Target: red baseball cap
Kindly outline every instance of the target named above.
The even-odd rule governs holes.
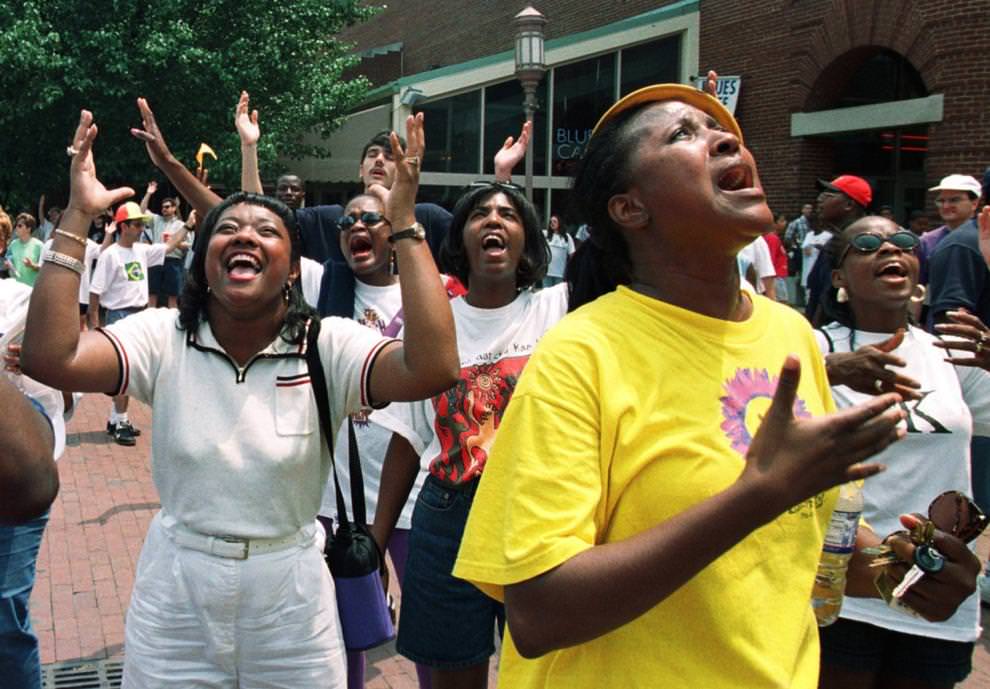
[[[127,202],[120,205],[117,209],[114,215],[114,222],[118,223],[128,222],[134,220],[142,220],[149,223],[152,218],[150,214],[143,212],[138,204],[133,202]]]
[[[872,190],[868,182],[860,177],[852,175],[841,175],[830,182],[822,180],[817,181],[819,188],[825,190],[842,193],[864,208],[865,210],[872,201]]]

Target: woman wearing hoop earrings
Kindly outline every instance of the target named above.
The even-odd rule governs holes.
[[[969,467],[969,449],[971,434],[990,435],[990,375],[990,351],[987,328],[977,317],[960,312],[949,314],[954,322],[936,328],[958,340],[946,343],[909,322],[909,307],[924,300],[924,288],[919,283],[918,237],[881,217],[869,216],[856,221],[832,239],[826,249],[826,258],[831,261],[833,286],[824,297],[824,310],[832,322],[817,331],[836,405],[841,408],[855,405],[874,395],[894,391],[901,393],[906,436],[873,458],[888,469],[863,483],[864,518],[881,537],[902,528],[897,516],[904,513],[925,513],[928,503],[947,490],[972,495]],[[934,624],[891,609],[881,600],[846,597],[838,623],[821,630],[822,658],[821,688],[897,687],[942,688],[963,680],[970,672],[973,643],[980,633],[978,595],[973,593],[947,621]]]

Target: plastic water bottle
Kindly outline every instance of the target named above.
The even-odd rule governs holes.
[[[863,508],[863,501],[861,489],[854,481],[840,486],[838,498],[828,527],[812,593],[812,603],[818,626],[828,626],[838,618],[841,609],[846,582],[848,564],[854,549],[860,516]]]

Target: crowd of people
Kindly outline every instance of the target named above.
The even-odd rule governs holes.
[[[1,218],[0,340],[7,374],[0,381],[0,676],[26,689],[41,687],[38,649],[27,606],[68,420],[81,392],[113,397],[106,431],[121,445],[134,446],[139,432],[126,416],[130,396],[151,407],[151,472],[162,503],[142,547],[125,626],[124,687],[364,687],[367,648],[346,646],[335,586],[324,557],[362,491],[367,531],[393,564],[402,592],[395,648],[415,664],[422,689],[487,687],[490,658],[500,646],[499,683],[506,687],[950,687],[967,677],[979,625],[979,561],[971,548],[990,495],[990,461],[980,440],[990,429],[990,208],[977,213],[986,191],[973,176],[950,174],[931,190],[944,225],[920,236],[877,211],[869,182],[851,173],[820,181],[818,198],[791,221],[772,213],[739,124],[717,99],[708,91],[662,83],[627,94],[601,115],[575,172],[572,210],[547,222],[511,178],[530,141],[529,123],[495,154],[495,177],[467,187],[452,210],[416,201],[425,143],[422,114],[407,119],[405,137],[382,131],[364,145],[358,171],[362,190],[345,205],[305,205],[305,181],[283,174],[267,197],[256,159],[263,123],[244,92],[233,116],[242,151],[241,190],[223,199],[173,157],[147,100],[137,99],[142,126],[131,131],[178,194],[158,200],[154,181],[138,203],[132,188],[106,189],[96,172],[94,115],[83,110],[71,146],[67,207]],[[864,519],[855,530],[840,620],[819,630],[810,600],[840,485],[862,486]],[[330,418],[320,418],[314,387],[324,378]],[[900,585],[893,607],[880,579]]]

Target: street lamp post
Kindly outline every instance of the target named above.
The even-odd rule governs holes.
[[[523,87],[525,120],[532,123],[538,104],[536,89],[546,69],[544,57],[544,27],[548,19],[532,6],[528,6],[514,16],[515,34],[515,75]],[[533,195],[533,159],[532,150],[536,132],[532,132],[525,156],[525,186],[527,199],[532,203]]]

